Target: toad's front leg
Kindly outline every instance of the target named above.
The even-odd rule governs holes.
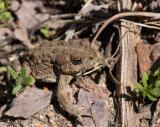
[[[81,123],[83,121],[82,118],[82,116],[92,116],[91,114],[82,112],[82,108],[74,108],[74,106],[69,100],[69,98],[67,94],[67,84],[69,84],[72,78],[72,76],[66,75],[61,75],[59,80],[57,94],[58,100],[60,104],[64,109],[66,111],[71,115],[78,117]]]

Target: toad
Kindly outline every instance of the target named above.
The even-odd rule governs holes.
[[[35,77],[35,79],[40,81],[49,83],[58,82],[57,96],[59,103],[63,108],[64,110],[70,114],[79,118],[80,122],[82,122],[82,116],[91,116],[91,114],[87,113],[83,113],[82,108],[76,109],[78,108],[74,108],[74,106],[70,101],[66,91],[67,87],[67,84],[69,84],[71,80],[77,76],[77,75],[82,74],[87,70],[93,68],[99,61],[97,55],[97,51],[94,49],[90,47],[90,42],[86,39],[81,39],[77,38],[79,39],[73,39],[68,42],[63,41],[65,40],[55,41],[48,41],[46,40],[38,47],[29,51],[24,57],[23,64],[31,74],[31,75]]]

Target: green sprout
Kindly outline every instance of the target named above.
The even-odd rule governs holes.
[[[140,94],[144,95],[143,96],[143,97],[147,97],[152,101],[157,101],[160,96],[160,68],[158,69],[153,73],[152,72],[144,73],[143,72],[142,79],[142,84],[141,84],[137,82],[133,82],[133,83],[137,88],[134,89],[135,93]]]
[[[32,76],[26,77],[26,73],[27,73],[26,67],[23,68],[21,72],[16,72],[9,66],[7,66],[7,70],[8,70],[12,77],[15,81],[15,85],[16,84],[12,91],[12,94],[15,95],[23,86],[24,85],[29,85],[27,84],[33,85],[35,82],[34,76],[33,78]]]
[[[85,2],[83,3],[87,3],[89,1],[87,0],[82,0]]]
[[[0,69],[0,71],[5,72],[7,71],[7,67],[3,66],[1,66]]]
[[[49,25],[47,24],[46,23],[45,28],[41,28],[40,31],[44,36],[45,38],[49,39],[50,37],[49,32],[48,34],[49,30]]]
[[[7,10],[9,10],[9,4],[10,0],[6,0],[6,2],[2,1],[0,1],[0,19],[4,22],[3,26],[4,26],[8,25],[8,21],[11,17],[11,12]]]

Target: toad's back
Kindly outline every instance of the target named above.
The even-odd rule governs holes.
[[[97,55],[95,50],[90,47],[90,44],[88,40],[86,39],[73,39],[68,42],[62,41],[64,40],[58,41],[45,41],[38,47],[28,52],[25,59],[27,62],[31,70],[32,74],[36,79],[46,81],[46,77],[47,79],[52,79],[52,83],[54,78],[54,81],[56,81],[57,74],[60,73],[72,75],[74,75],[80,72],[81,71],[83,71],[92,67],[96,64],[97,60]],[[51,80],[47,81],[47,82],[51,82]]]

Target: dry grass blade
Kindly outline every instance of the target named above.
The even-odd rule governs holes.
[[[153,29],[157,29],[160,30],[160,25],[158,24],[156,24],[152,22],[153,23],[149,22],[143,24],[141,23],[132,22],[134,21],[129,21],[124,19],[120,19],[120,21],[133,23],[133,24],[144,27]],[[150,26],[153,25],[155,26]],[[159,26],[158,27],[158,25],[159,25]]]
[[[95,36],[91,43],[91,47],[99,35],[108,24],[115,20],[119,18],[133,16],[138,16],[153,17],[160,17],[160,13],[145,12],[123,12],[125,13],[120,13],[113,16],[109,19],[104,22],[104,23],[98,31]]]

